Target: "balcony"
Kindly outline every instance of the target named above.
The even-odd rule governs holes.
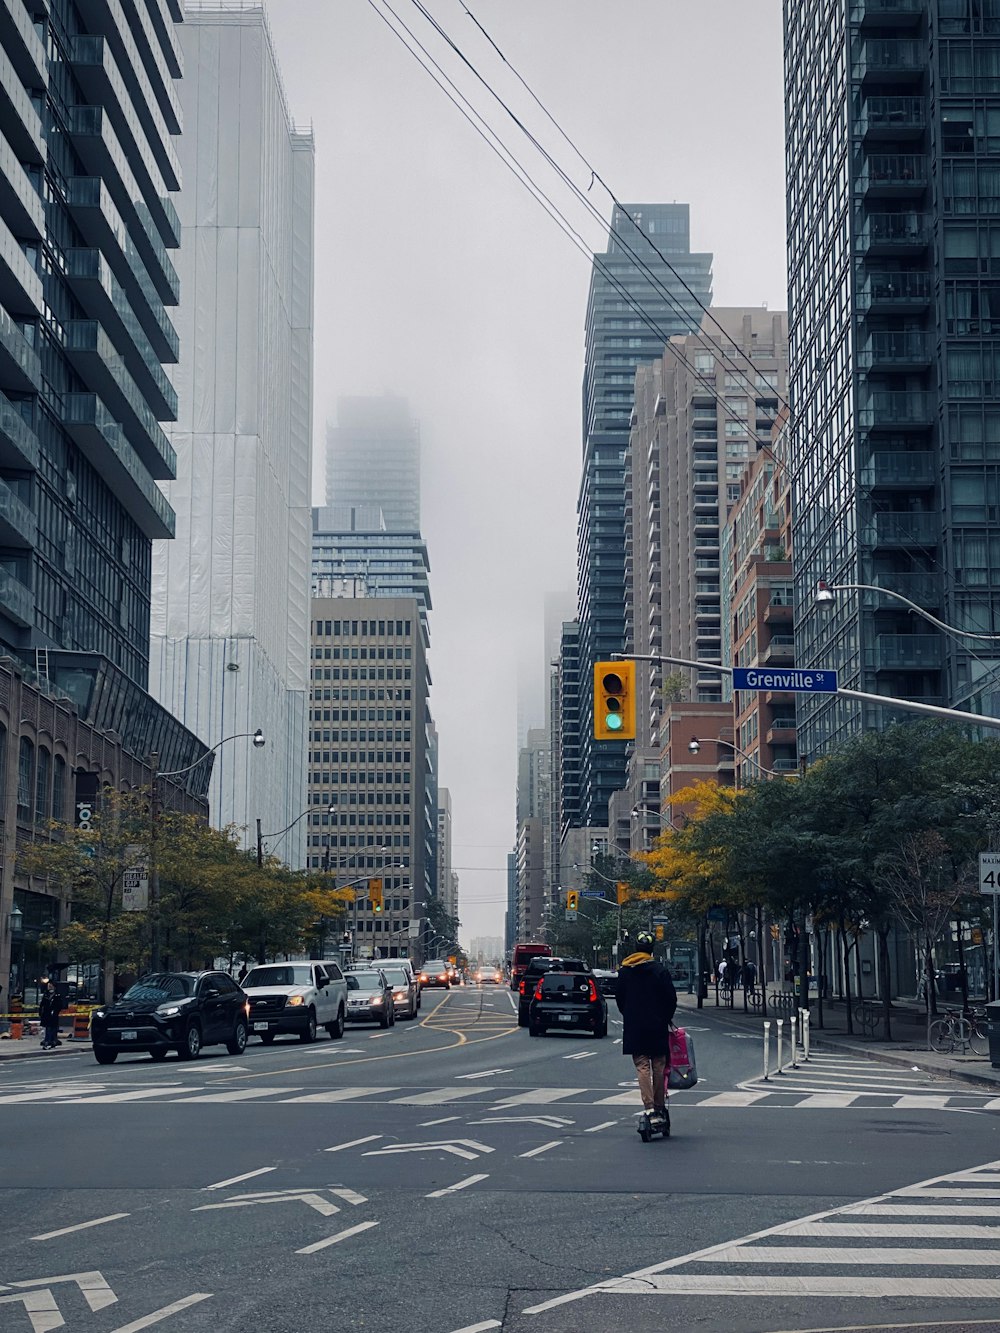
[[[905,257],[915,256],[925,250],[931,239],[931,227],[925,214],[915,211],[907,210],[900,212],[875,212],[865,214],[856,236],[856,248],[859,253],[869,258],[898,256]]]
[[[902,549],[915,546],[936,547],[940,538],[941,519],[936,513],[903,511],[889,511],[875,514],[872,521],[865,525],[862,536],[863,543],[874,548]]]
[[[771,767],[773,772],[780,773],[795,773],[799,771],[799,760],[792,758],[777,758],[772,761]]]
[[[794,744],[796,739],[796,720],[794,716],[789,718],[774,719],[767,728],[766,738],[768,745],[787,745]]]
[[[897,430],[901,427],[912,428],[929,428],[933,423],[932,401],[929,395],[922,391],[909,392],[892,390],[877,390],[870,393],[866,403],[858,409],[857,419],[859,428],[866,431]]]
[[[45,233],[45,219],[42,201],[7,138],[0,132],[0,213],[16,236],[25,239],[41,240]]]
[[[14,67],[21,82],[28,87],[43,88],[48,85],[48,63],[44,46],[35,29],[22,0],[0,0],[0,44],[6,52]]]
[[[772,634],[770,642],[764,649],[762,655],[762,660],[764,664],[776,663],[787,664],[791,663],[794,657],[794,634]]]
[[[866,141],[917,139],[923,134],[927,121],[925,99],[918,97],[885,97],[877,96],[867,98],[863,101],[856,125],[857,130]]]
[[[4,221],[0,218],[0,304],[16,315],[36,316],[41,312],[43,303],[43,291],[41,281],[19,242],[12,234]]]
[[[926,7],[925,0],[852,0],[850,11],[850,24],[862,26],[873,24],[881,28],[894,25],[905,26],[913,26],[918,23]]]
[[[80,449],[118,497],[145,535],[152,539],[174,537],[175,520],[172,509],[123,431],[99,397],[91,393],[68,393],[63,397],[63,419],[68,431]]]
[[[929,305],[932,294],[932,283],[930,273],[907,270],[894,272],[875,272],[868,275],[858,293],[857,302],[860,311],[873,314],[918,313]]]
[[[113,412],[120,414],[128,439],[152,476],[161,479],[171,479],[175,476],[176,455],[149,406],[104,329],[95,320],[71,320],[66,323],[66,351],[68,357],[87,385],[91,387],[111,404]]]
[[[907,38],[873,38],[861,38],[855,45],[852,62],[851,78],[866,85],[887,83],[911,83],[922,76],[927,66],[927,51],[924,42]]]
[[[158,106],[171,133],[181,133],[182,115],[173,79],[181,77],[183,68],[176,33],[167,35],[167,61],[163,56],[160,39],[155,34],[145,5],[137,5],[127,0],[128,20],[120,0],[75,0],[89,32],[106,34],[110,38],[121,66],[134,90],[137,106]]]
[[[933,358],[933,349],[930,334],[922,331],[880,330],[870,334],[867,341],[858,351],[858,366],[865,371],[888,372],[925,369],[929,367]]]
[[[900,610],[903,604],[891,594],[895,592],[924,609],[935,610],[942,605],[942,575],[928,572],[880,572],[869,577],[867,582],[886,591],[862,591],[859,595],[863,608],[870,610]]]
[[[22,627],[31,627],[34,622],[35,605],[33,591],[7,570],[0,566],[0,613]]]
[[[873,154],[866,158],[857,177],[857,189],[864,198],[900,198],[923,193],[928,183],[928,159],[922,154]]]
[[[0,123],[19,160],[35,163],[44,163],[46,159],[46,146],[40,118],[2,43],[0,43]],[[7,0],[0,0],[1,7]]]
[[[875,637],[874,645],[868,648],[866,654],[869,658],[867,665],[878,671],[893,670],[914,670],[927,671],[940,669],[944,659],[944,646],[940,636],[931,634],[914,634],[908,635],[880,634]]]
[[[88,244],[100,249],[125,289],[130,302],[140,319],[154,349],[162,362],[176,362],[179,355],[179,338],[164,308],[164,300],[176,304],[179,290],[176,274],[163,249],[163,257],[169,267],[169,272],[154,265],[155,283],[104,183],[97,177],[74,177],[68,182],[67,201],[74,220]]]
[[[0,392],[0,468],[12,471],[38,471],[40,459],[40,447],[35,433],[5,395]]]
[[[929,487],[935,483],[936,456],[929,451],[896,452],[874,453],[861,468],[859,474],[860,485],[870,488],[882,488]]]
[[[129,370],[136,379],[157,420],[175,420],[177,413],[177,395],[127,298],[125,291],[114,275],[108,262],[98,249],[70,249],[65,252],[67,265],[67,281],[83,308],[112,334],[118,346],[123,347]]]
[[[786,691],[770,690],[763,692],[763,699],[765,704],[770,707],[794,707],[796,702],[794,693]]]
[[[794,609],[791,603],[784,601],[777,602],[769,601],[765,606],[763,616],[764,622],[770,625],[791,625],[794,618]]]
[[[37,520],[31,510],[18,496],[8,483],[0,477],[0,546],[11,548],[34,548],[37,538]]]
[[[40,392],[42,383],[39,357],[21,330],[8,313],[0,306],[0,382],[5,390],[20,392]]]

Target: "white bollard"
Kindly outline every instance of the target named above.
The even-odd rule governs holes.
[[[801,1025],[801,1038],[804,1062],[808,1062],[809,1058],[810,1032],[810,1013],[808,1009],[803,1009],[800,1011]]]
[[[770,1021],[765,1021],[763,1025],[764,1031],[763,1060],[763,1081],[769,1081],[769,1051],[770,1031],[771,1025]]]
[[[777,1033],[776,1037],[777,1053],[777,1057],[776,1074],[783,1074],[782,1061],[783,1019],[779,1018],[777,1021]]]
[[[797,1062],[797,1052],[796,1017],[793,1011],[789,1018],[790,1028],[791,1056],[791,1067],[794,1069],[798,1067]]]

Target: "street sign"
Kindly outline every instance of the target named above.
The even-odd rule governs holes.
[[[837,693],[838,679],[836,670],[796,669],[771,669],[752,667],[748,668],[733,668],[732,685],[734,690],[754,691],[769,690],[788,692]]]
[[[578,916],[577,908],[567,908],[565,911],[565,920],[569,922],[573,922],[577,920]]]
[[[605,894],[603,890],[586,890],[581,890],[582,897],[588,898],[605,899]]]
[[[988,895],[1000,895],[1000,853],[994,852],[980,852],[979,857],[979,881],[980,893]]]
[[[667,916],[659,915],[654,915],[651,922],[655,925],[665,925],[669,924],[669,919]]]
[[[122,885],[123,911],[142,911],[148,909],[149,891],[149,875],[145,849],[139,845],[128,845],[125,850],[125,865],[122,876]]]

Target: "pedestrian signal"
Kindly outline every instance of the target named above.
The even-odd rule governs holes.
[[[636,734],[635,662],[631,661],[596,662],[594,669],[594,737],[599,740],[625,740],[634,739]]]
[[[579,892],[575,890],[568,890],[566,900],[566,908],[570,911],[577,911],[579,902]]]
[[[383,909],[383,883],[381,879],[371,879],[368,883],[368,894],[372,909],[375,914],[380,914]]]
[[[775,923],[770,925],[770,933],[772,940],[777,941],[780,937],[780,928],[778,924]]]

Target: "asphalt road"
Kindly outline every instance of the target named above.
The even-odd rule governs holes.
[[[239,1059],[210,1047],[197,1062],[154,1064],[143,1055],[99,1068],[89,1051],[0,1064],[0,1332],[134,1333],[146,1328],[287,1333],[293,1330],[432,1330],[436,1333],[604,1333],[611,1329],[755,1333],[859,1327],[1000,1330],[1000,1098],[918,1074],[816,1049],[809,1063],[763,1085],[759,1044],[724,1014],[689,1012],[702,1077],[696,1089],[672,1097],[673,1137],[644,1146],[633,1128],[638,1094],[613,1021],[607,1041],[566,1033],[535,1040],[519,1028],[505,987],[426,992],[421,1016],[387,1031],[351,1026],[343,1041],[252,1043]]]

